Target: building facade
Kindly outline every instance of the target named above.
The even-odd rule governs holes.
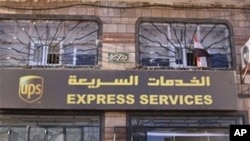
[[[249,124],[249,87],[250,79],[248,75],[248,65],[250,61],[248,56],[242,57],[241,48],[245,45],[247,50],[250,29],[249,12],[249,2],[235,0],[215,1],[159,0],[155,1],[141,0],[135,2],[128,0],[121,1],[69,0],[0,0],[0,7],[0,137],[0,141],[134,141],[229,141],[229,125]]]

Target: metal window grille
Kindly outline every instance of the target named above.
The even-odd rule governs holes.
[[[99,45],[95,43],[99,39],[100,29],[99,25],[96,21],[88,20],[60,19],[52,19],[54,18],[46,19],[20,19],[4,19],[0,20],[0,66],[15,67],[25,66],[38,67],[57,67],[61,66],[66,67],[78,67],[93,66],[98,65],[97,59],[98,51],[99,51],[98,47]]]
[[[232,35],[231,34],[231,30],[225,21],[224,22],[220,21],[214,22],[198,20],[189,20],[185,19],[181,20],[171,19],[166,20],[162,19],[156,19],[153,18],[149,19],[143,19],[139,22],[137,30],[138,34],[137,42],[138,48],[138,64],[144,68],[164,68],[185,69],[196,68],[197,64],[196,55],[194,51],[195,46],[194,41],[194,37],[198,38],[199,43],[208,54],[206,56],[208,69],[232,69],[234,65],[233,60],[233,46],[231,42]]]

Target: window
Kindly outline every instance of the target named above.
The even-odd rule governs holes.
[[[43,17],[39,16],[35,16],[15,17],[13,18],[0,20],[0,66],[22,66],[41,67],[45,66],[56,67],[64,66],[62,67],[78,67],[93,66],[98,65],[98,61],[97,57],[99,49],[100,44],[96,44],[96,42],[99,38],[101,33],[101,27],[100,29],[99,19],[95,17],[85,17],[71,16],[67,18],[67,16],[57,16],[59,17],[46,16],[44,15]]]
[[[141,18],[137,23],[138,28],[137,29],[138,33],[137,44],[138,64],[145,68],[151,67],[156,68],[172,68],[179,69],[177,68],[186,69],[195,68],[199,66],[198,58],[204,57],[206,62],[206,69],[232,69],[234,68],[233,47],[231,43],[231,30],[228,25],[226,21],[216,20],[210,21],[212,20],[196,20],[182,19],[184,20],[176,19],[159,19],[155,18],[145,19]]]
[[[199,141],[229,141],[229,126],[237,124],[243,124],[243,119],[240,115],[236,116],[213,116],[209,115],[199,116],[189,116],[159,115],[151,116],[135,115],[130,117],[129,127],[128,131],[130,131],[130,141],[156,141],[154,140],[161,141]]]
[[[61,55],[59,55],[63,53],[61,53],[62,47],[62,42],[58,43],[49,43],[51,44],[44,43],[44,41],[39,43],[39,41],[34,42],[36,43],[31,43],[31,51],[30,51],[32,55],[30,57],[30,65],[39,65],[43,66],[50,65],[61,65]]]
[[[95,65],[97,58],[96,59],[97,54],[96,53],[96,49],[95,45],[92,44],[87,47],[83,47],[79,45],[69,46],[71,47],[66,47],[64,48],[64,52],[65,52],[62,57],[63,57],[62,62],[63,60],[63,63],[69,66],[74,66],[91,65]]]
[[[65,116],[41,116],[43,115],[38,116],[24,115],[12,117],[12,116],[3,115],[13,119],[17,118],[14,124],[11,120],[8,121],[2,120],[0,126],[0,141],[57,141],[101,141],[101,129],[100,116],[96,115],[84,116]]]

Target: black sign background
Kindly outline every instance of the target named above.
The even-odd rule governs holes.
[[[103,109],[122,110],[120,109],[141,110],[146,110],[150,109],[159,110],[237,110],[237,98],[234,74],[233,71],[166,71],[123,70],[125,71],[117,70],[43,70],[22,70],[2,69],[0,72],[0,108],[3,109],[7,108],[26,109]],[[213,103],[209,105],[203,104],[199,105],[195,104],[188,105],[184,104],[142,104],[139,102],[141,94],[146,95],[211,95],[213,98]],[[106,95],[111,94],[125,94],[123,95],[132,94],[134,97],[134,104],[98,104],[94,102],[90,104],[67,104],[67,94],[102,94]],[[21,77],[33,75],[44,77],[43,94],[41,99],[33,103],[27,103],[20,98],[18,93],[20,76]],[[90,89],[86,86],[72,86],[68,85],[68,80],[70,75],[75,75],[79,78],[87,78],[88,80],[101,78],[100,79],[105,82],[110,82],[117,78],[129,78],[130,75],[138,75],[139,82],[137,86],[101,86],[98,88]],[[157,86],[148,86],[147,84],[150,78],[158,78],[162,76],[167,79],[181,79],[186,82],[190,81],[194,76],[198,79],[204,76],[209,76],[211,83],[209,87],[205,86],[201,87],[179,87],[173,86],[169,87]]]
[[[249,141],[250,133],[250,125],[230,125],[230,141]]]

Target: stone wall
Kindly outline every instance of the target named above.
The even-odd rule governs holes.
[[[166,4],[170,5],[177,4],[194,5],[194,4],[199,5],[212,5],[210,6],[217,5],[228,5],[233,6],[238,5],[236,6],[241,6],[245,5],[246,6],[250,4],[250,2],[247,0],[208,0],[210,1],[204,0],[153,0],[155,1],[149,0],[136,0],[137,3],[138,2],[148,3],[155,4],[155,3],[162,4]],[[0,0],[1,3],[21,3],[22,5],[39,4],[41,7],[43,4],[50,3],[76,3],[95,2],[128,2],[132,3],[135,2],[135,0]]]
[[[0,0],[0,14],[30,14],[71,15],[94,15],[100,17],[103,24],[103,39],[101,40],[103,44],[103,61],[102,63],[103,69],[129,69],[135,66],[135,23],[139,17],[151,17],[174,18],[199,18],[222,19],[226,19],[233,25],[234,29],[235,40],[234,40],[237,50],[237,57],[239,57],[239,48],[246,42],[249,37],[250,25],[250,14],[247,8],[242,9],[242,5],[243,3],[245,8],[249,2],[242,0],[229,0],[222,5],[221,2],[216,1],[212,4],[207,4],[201,0],[175,0],[174,3],[168,0],[170,4],[166,4],[167,0],[153,1],[161,5],[150,4],[148,0],[144,0],[133,2],[131,0],[125,1],[118,1],[114,2],[111,0],[106,1],[82,0],[7,0]],[[127,63],[109,63],[107,53],[108,51],[121,52],[127,52],[129,55],[129,59]],[[231,4],[239,1],[237,6]],[[239,64],[241,60],[237,59]],[[187,4],[183,1],[190,2]]]
[[[136,67],[135,58],[135,24],[139,17],[145,17],[179,18],[195,18],[226,19],[232,24],[234,33],[234,41],[236,49],[237,61],[238,65],[240,65],[239,52],[240,47],[249,39],[250,27],[250,0],[168,0],[137,0],[137,3],[132,0],[98,0],[100,1],[92,0],[0,0],[0,14],[30,14],[71,15],[94,15],[100,17],[103,25],[103,38],[101,39],[102,45],[102,69],[130,69]],[[105,117],[105,141],[109,141],[113,140],[114,126],[126,126],[126,112],[106,112]],[[125,52],[129,54],[129,60],[125,63],[113,63],[108,61],[108,52]],[[236,82],[238,86],[238,93],[246,94],[250,94],[250,88],[249,84],[240,85],[239,70],[237,66],[237,73]],[[239,110],[243,110],[248,111],[250,107],[249,99],[239,98]],[[250,83],[250,79],[246,81]],[[244,93],[246,89],[248,91]]]

